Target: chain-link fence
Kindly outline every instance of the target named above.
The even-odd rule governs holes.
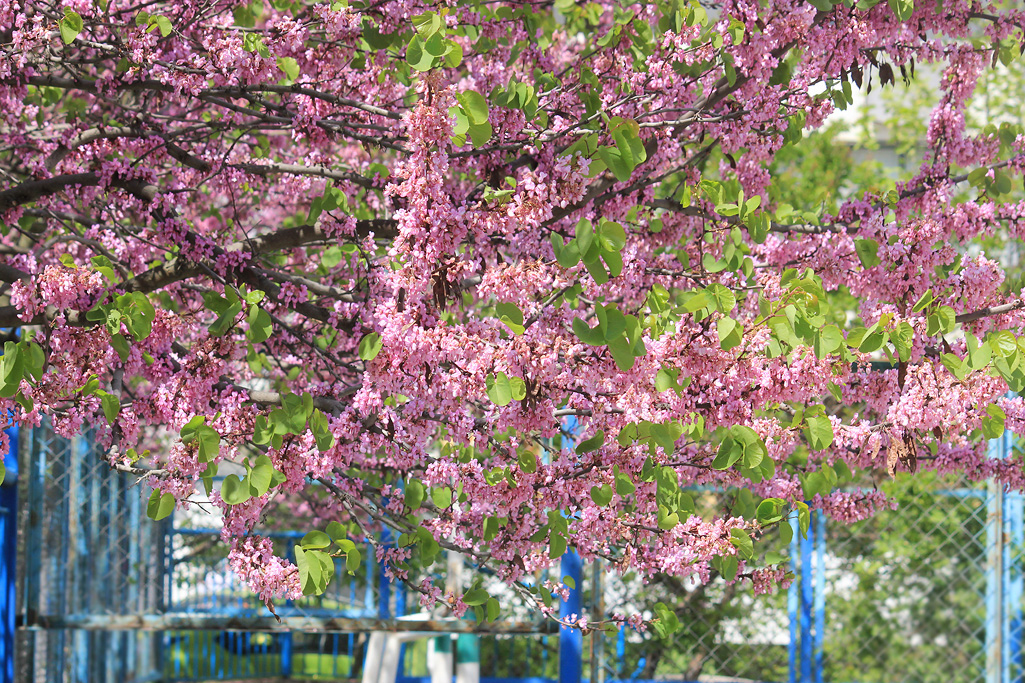
[[[702,586],[662,579],[643,586],[606,577],[607,612],[646,607],[659,599],[674,606],[684,628],[669,641],[627,631],[605,639],[597,680],[630,679],[781,681],[816,683],[924,683],[953,681],[999,683],[1023,680],[1020,654],[1022,602],[1022,495],[921,472],[880,486],[899,506],[852,525],[831,522],[817,514],[805,539],[796,534],[789,550],[795,577],[789,589],[767,596],[753,596],[751,589],[717,580]]]
[[[163,632],[163,675],[165,681],[189,681],[286,677],[315,680],[334,680],[358,677],[365,653],[366,635],[359,633],[248,632],[226,628],[222,630],[176,630]],[[168,611],[229,619],[266,616],[267,608],[228,567],[228,546],[222,542],[216,529],[196,525],[197,518],[176,514],[176,523],[169,531],[167,561]],[[278,604],[274,610],[283,619],[302,617],[341,619],[385,619],[405,613],[405,592],[394,588],[372,559],[372,546],[362,548],[365,561],[350,575],[342,558],[335,560],[335,575],[324,594]],[[292,561],[292,546],[302,538],[302,532],[275,531],[264,533]]]
[[[147,519],[136,479],[113,472],[89,438],[80,437],[70,440],[59,437],[45,426],[21,432],[19,452],[19,546],[17,571],[20,629],[17,643],[19,668],[15,680],[54,683],[66,681],[97,683],[123,683],[151,678],[158,666],[158,640],[152,633],[133,630],[95,630],[96,626],[110,617],[160,612],[163,600],[164,527]]]
[[[581,678],[594,680],[755,681],[849,683],[980,681],[1003,683],[1023,680],[1020,654],[1022,601],[1023,500],[1020,494],[923,473],[878,484],[900,507],[851,526],[816,517],[806,539],[797,534],[788,551],[796,578],[788,590],[756,597],[748,586],[716,580],[704,585],[662,576],[652,582],[603,575],[601,566],[585,568],[578,581],[582,612],[594,616],[649,610],[656,600],[673,606],[684,628],[671,638],[660,639],[652,632],[588,633],[578,641]],[[327,594],[276,607],[283,617],[309,619],[308,631],[252,631],[247,625],[269,617],[265,607],[229,572],[226,547],[213,530],[190,517],[176,514],[177,522],[154,523],[144,516],[144,496],[132,478],[112,471],[87,438],[65,440],[45,427],[22,432],[19,482],[18,681],[124,683],[147,680],[182,681],[281,678],[332,680],[360,678],[371,629],[419,608],[405,591],[383,579],[379,568],[369,560],[351,577],[340,566]],[[482,679],[557,680],[566,661],[559,635],[528,633],[411,640],[400,649],[399,679],[409,683],[429,677],[428,648],[477,659]],[[736,502],[736,492],[699,492],[694,498],[706,514],[728,511]],[[267,532],[280,548],[288,548],[301,536],[294,531]]]

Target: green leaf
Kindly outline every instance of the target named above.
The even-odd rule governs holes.
[[[822,450],[830,446],[834,437],[831,421],[825,416],[806,417],[807,427],[803,430],[806,439],[813,450]]]
[[[479,126],[488,123],[489,119],[489,113],[487,101],[480,93],[472,90],[468,90],[461,93],[457,94],[457,99],[460,103],[472,126]]]
[[[720,556],[714,557],[711,562],[712,567],[717,570],[724,579],[731,582],[736,576],[738,568],[738,558],[734,555],[730,555],[724,557]]]
[[[707,287],[705,291],[714,304],[716,309],[725,316],[728,316],[732,310],[736,307],[737,299],[733,292],[723,285],[716,283]]]
[[[349,574],[354,574],[359,568],[362,560],[360,550],[354,547],[346,552],[346,559],[345,563],[346,569]]]
[[[624,334],[609,342],[607,345],[619,370],[624,372],[629,371],[633,367],[636,357],[633,348],[628,339]]]
[[[652,627],[660,638],[668,638],[680,630],[681,626],[679,620],[674,612],[662,602],[658,602],[654,607],[655,618],[652,622]]]
[[[595,504],[601,507],[605,507],[611,502],[613,495],[613,488],[607,484],[603,484],[600,486],[592,486],[590,490],[590,495]]]
[[[320,409],[314,410],[309,419],[309,425],[319,452],[325,452],[335,445],[335,438],[329,427],[326,415]]]
[[[221,496],[225,503],[229,505],[236,505],[248,501],[251,497],[250,488],[247,481],[244,485],[243,482],[236,474],[230,474],[223,480],[221,488]]]
[[[941,354],[941,362],[956,379],[962,380],[966,377],[968,369],[966,362],[954,354],[950,353]]]
[[[490,597],[489,593],[484,588],[473,588],[465,593],[462,600],[466,605],[472,606],[483,605]]]
[[[579,339],[586,344],[593,346],[600,346],[607,344],[605,334],[600,323],[594,328],[590,328],[586,322],[580,318],[574,318],[572,322],[572,327],[574,332]]]
[[[673,529],[680,521],[679,514],[675,512],[671,512],[669,508],[663,505],[659,505],[657,509],[657,524],[660,529],[668,531]]]
[[[604,431],[599,429],[588,439],[577,445],[576,450],[576,454],[582,454],[596,450],[605,444],[605,435]]]
[[[172,32],[173,27],[170,21],[166,16],[160,15],[154,15],[150,17],[148,24],[147,32],[158,29],[162,37],[167,37]]]
[[[424,72],[433,68],[436,57],[425,49],[425,45],[420,35],[414,35],[411,39],[407,46],[406,55],[406,62],[413,68],[418,71]]]
[[[446,509],[452,505],[453,497],[453,493],[451,487],[438,487],[431,490],[431,498],[435,506],[441,509]]]
[[[992,350],[988,342],[984,341],[980,343],[978,339],[970,333],[965,333],[968,355],[966,359],[970,368],[974,370],[980,370],[986,367],[992,358]]]
[[[521,335],[525,331],[523,314],[519,307],[511,303],[500,302],[496,304],[496,314],[502,322],[512,330],[514,334]]]
[[[471,125],[468,132],[474,148],[479,148],[489,141],[493,133],[493,128],[490,123],[486,122],[479,125]]]
[[[277,65],[284,73],[288,80],[293,82],[297,80],[300,74],[300,69],[296,60],[291,57],[279,57],[277,60]]]
[[[612,172],[618,181],[623,182],[628,181],[632,175],[634,166],[622,157],[620,150],[616,147],[610,146],[602,146],[597,149],[597,155]]]
[[[328,547],[332,544],[332,539],[327,533],[317,530],[313,530],[304,535],[300,542],[302,549],[320,549]]]
[[[175,499],[173,495],[169,493],[162,493],[158,490],[154,490],[149,499],[147,506],[147,516],[156,521],[164,519],[171,515],[175,508]]]
[[[127,361],[130,354],[130,346],[125,336],[121,334],[113,334],[110,339],[111,345],[114,348],[122,362]]]
[[[632,482],[627,474],[623,473],[618,473],[615,478],[615,484],[616,492],[622,497],[630,496],[636,489],[636,485]]]
[[[260,343],[267,340],[272,335],[273,329],[273,323],[270,315],[256,304],[251,304],[247,321],[248,325],[247,338],[253,343]]]
[[[209,332],[212,337],[218,337],[224,335],[227,331],[234,323],[236,316],[243,310],[243,305],[241,301],[236,301],[228,306],[224,311],[210,327]]]
[[[1005,411],[999,406],[995,404],[991,404],[986,407],[986,413],[983,417],[982,422],[982,431],[985,438],[990,439],[1000,438],[1004,434],[1006,417]]]
[[[59,32],[62,40],[66,45],[72,43],[83,30],[83,21],[80,15],[72,9],[64,7],[64,17],[58,21]]]
[[[363,337],[360,342],[358,350],[359,356],[363,361],[370,361],[377,357],[383,347],[383,343],[380,334],[376,332],[371,332]]]
[[[915,312],[919,312],[932,303],[935,299],[931,287],[920,297],[914,305],[912,311]]]
[[[735,528],[730,530],[730,543],[738,549],[738,554],[744,559],[750,560],[754,556],[753,543],[749,533],[745,529]]]
[[[717,331],[721,348],[727,351],[740,345],[743,339],[743,326],[731,317],[722,317],[717,322]]]
[[[914,8],[913,0],[889,0],[889,6],[891,10],[901,23],[902,22],[907,21],[912,15]]]
[[[603,251],[618,252],[622,250],[626,242],[626,234],[624,229],[621,224],[610,221],[602,221],[599,225],[597,232],[598,244]]]
[[[499,406],[507,406],[513,399],[513,388],[507,375],[503,372],[499,372],[494,374],[489,374],[486,378],[486,391],[487,395],[492,402]]]
[[[781,542],[785,545],[789,545],[793,537],[793,529],[788,519],[783,521],[779,526],[779,533]]]
[[[956,326],[956,312],[949,306],[941,306],[934,314],[938,320],[939,332],[947,334],[953,331]]]
[[[40,345],[34,342],[29,342],[25,348],[29,351],[23,355],[23,361],[26,371],[38,382],[42,377],[46,360],[45,353]],[[22,341],[19,346],[23,343]]]
[[[428,11],[412,17],[412,23],[418,35],[426,39],[440,32],[443,26],[443,19],[435,12]]]
[[[554,559],[558,558],[565,554],[568,546],[566,538],[562,535],[557,533],[551,533],[549,541],[549,558]]]
[[[500,616],[501,610],[499,601],[493,597],[489,597],[486,604],[486,620],[493,622]]]
[[[782,510],[785,503],[782,499],[776,498],[767,498],[760,502],[756,510],[756,518],[759,523],[763,525],[771,524],[782,520]]]
[[[425,498],[425,494],[426,490],[424,484],[419,480],[415,479],[411,479],[406,483],[405,494],[405,503],[409,506],[411,510],[417,510],[422,504]]]
[[[104,393],[100,395],[103,412],[106,419],[109,424],[113,424],[119,414],[121,406],[117,396],[108,393]]]
[[[263,496],[270,488],[275,470],[272,462],[267,455],[261,454],[256,460],[252,469],[247,476],[250,488],[250,492],[252,496]]]
[[[729,468],[742,458],[744,452],[743,445],[737,442],[731,432],[723,440],[711,465],[713,469],[724,470]]]
[[[833,353],[843,345],[844,339],[843,334],[839,328],[833,324],[828,324],[816,333],[816,338],[814,348],[816,357],[823,359],[831,353]]]
[[[871,268],[882,263],[877,254],[880,245],[876,241],[868,239],[857,239],[855,242],[855,250],[864,268]]]

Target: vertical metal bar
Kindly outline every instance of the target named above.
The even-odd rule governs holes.
[[[616,672],[617,676],[621,678],[625,664],[625,641],[626,627],[621,624],[618,629],[616,645],[616,660],[617,658]]]
[[[800,599],[799,577],[801,572],[801,561],[799,539],[800,532],[797,511],[792,511],[789,517],[792,533],[790,548],[791,563],[795,578],[789,587],[787,604],[790,630],[790,638],[788,648],[789,676],[789,683],[798,683],[798,653],[800,641],[799,620],[798,616]]]
[[[1008,640],[1009,644],[1009,664],[1012,669],[1012,681],[1021,681],[1023,673],[1022,664],[1022,636],[1023,599],[1025,599],[1025,577],[1023,577],[1022,554],[1025,547],[1025,496],[1020,492],[1016,491],[1008,494],[1009,504],[1008,516],[1010,520],[1009,539],[1014,552],[1010,563],[1013,567],[1008,588],[1008,602],[1007,611],[1009,618]]]
[[[582,683],[582,632],[578,629],[560,625],[559,644],[559,683]],[[576,587],[570,589],[568,599],[560,603],[560,617],[564,619],[574,616],[579,617],[582,612],[581,599],[582,575],[580,558],[574,550],[570,550],[561,557],[561,573],[573,580]]]
[[[1019,558],[1025,543],[1025,498],[1020,491],[1008,491],[1004,496],[1005,545],[1003,562],[1005,603],[1004,608],[1004,670],[1005,680],[1009,683],[1020,679],[1022,674],[1021,663],[1021,630],[1023,593],[1025,589]],[[1014,434],[1008,429],[1001,438],[1002,458],[1012,457]]]
[[[815,514],[816,533],[815,540],[814,613],[814,677],[815,683],[823,683],[823,643],[825,627],[825,576],[826,520],[825,515],[818,510]]]
[[[809,524],[807,536],[800,536],[800,551],[802,568],[800,577],[801,595],[800,605],[801,609],[800,617],[801,645],[800,679],[801,683],[812,683],[813,647],[812,630],[813,582],[813,571],[811,557],[813,552],[815,529],[814,524]]]
[[[987,542],[986,585],[986,626],[985,641],[986,663],[985,683],[1003,683],[1003,608],[1004,604],[1003,587],[1003,528],[1004,494],[1002,486],[991,480],[989,487],[988,517],[986,526]],[[1002,454],[1002,443],[999,438],[989,441],[988,454],[990,458],[999,458]]]
[[[378,564],[379,592],[377,610],[379,619],[389,619],[391,612],[390,608],[391,598],[391,582],[385,571],[384,564]],[[368,563],[373,562],[377,561],[369,559],[374,555],[368,555]]]
[[[601,559],[596,558],[592,563],[592,609],[591,620],[595,622],[603,620],[605,611],[603,586],[604,574],[603,563]],[[604,683],[604,632],[600,629],[590,631],[591,652],[590,673],[590,683]]]
[[[31,441],[33,445],[26,454],[26,467],[21,470],[28,477],[27,498],[27,529],[24,553],[25,576],[21,584],[23,620],[24,624],[35,624],[39,611],[41,568],[41,534],[43,518],[43,487],[45,472],[47,451],[44,440],[45,427],[32,429]],[[30,632],[26,647],[26,666],[33,671],[37,662],[36,645],[39,640],[38,634]]]
[[[17,425],[7,430],[10,447],[5,459],[6,478],[0,488],[0,683],[14,683],[15,636],[16,610],[16,569],[18,496],[17,491],[19,433]]]

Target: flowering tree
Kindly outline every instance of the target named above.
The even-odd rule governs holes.
[[[731,0],[702,7],[698,2],[400,2],[0,0],[3,170],[0,326],[21,329],[6,342],[0,369],[1,406],[16,422],[34,424],[48,413],[61,434],[97,426],[113,466],[151,481],[150,515],[159,519],[203,490],[223,510],[232,566],[267,600],[323,591],[339,554],[358,562],[355,540],[389,527],[398,541],[376,555],[432,603],[441,590],[414,574],[446,548],[492,569],[548,614],[561,587],[526,580],[571,548],[624,572],[751,581],[762,591],[785,576],[779,557],[762,558],[763,538],[792,510],[807,524],[810,504],[846,521],[868,516],[883,497],[837,490],[857,469],[953,469],[1022,486],[1022,463],[986,461],[984,439],[1025,426],[1025,404],[1002,395],[1025,387],[1022,301],[1002,291],[1000,264],[963,248],[976,238],[1020,234],[1025,205],[1011,200],[1025,151],[1019,128],[1005,124],[968,134],[964,115],[980,74],[1019,57],[1024,13],[975,2]],[[888,192],[863,187],[832,211],[812,211],[771,200],[770,162],[863,88],[893,86],[919,63],[935,63],[944,73],[920,171]],[[268,505],[305,500],[317,522],[297,549],[295,566],[252,531]],[[740,502],[715,519],[700,517],[687,485],[734,486]],[[494,619],[499,603],[477,585],[448,603]],[[655,626],[671,630],[675,618],[663,607]]]

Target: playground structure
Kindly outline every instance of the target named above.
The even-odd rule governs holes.
[[[278,606],[281,624],[230,573],[215,529],[197,527],[180,514],[156,524],[144,516],[144,495],[134,480],[108,468],[87,438],[62,439],[43,427],[19,433],[17,462],[8,457],[8,478],[0,490],[0,546],[4,555],[0,604],[0,650],[4,664],[0,681],[129,683],[134,681],[299,680],[360,680],[366,683],[469,683],[645,680],[655,650],[648,636],[624,630],[614,635],[588,634],[529,619],[477,626],[472,621],[434,618],[411,609],[417,603],[368,559],[352,578],[342,572],[324,595]],[[674,652],[687,655],[675,680],[755,680],[800,683],[931,681],[981,681],[1003,683],[1022,680],[1021,652],[1023,496],[991,486],[961,486],[923,480],[907,508],[850,528],[815,517],[806,539],[796,533],[789,549],[796,578],[788,592],[756,598],[720,581],[677,597],[691,606],[683,631],[673,641]],[[585,566],[570,552],[559,569],[577,582],[561,611],[598,618],[619,610],[633,599],[630,585],[606,576],[599,565]],[[1004,457],[1015,446],[1009,436],[990,443],[992,457]],[[300,532],[273,531],[282,540],[300,537]]]

